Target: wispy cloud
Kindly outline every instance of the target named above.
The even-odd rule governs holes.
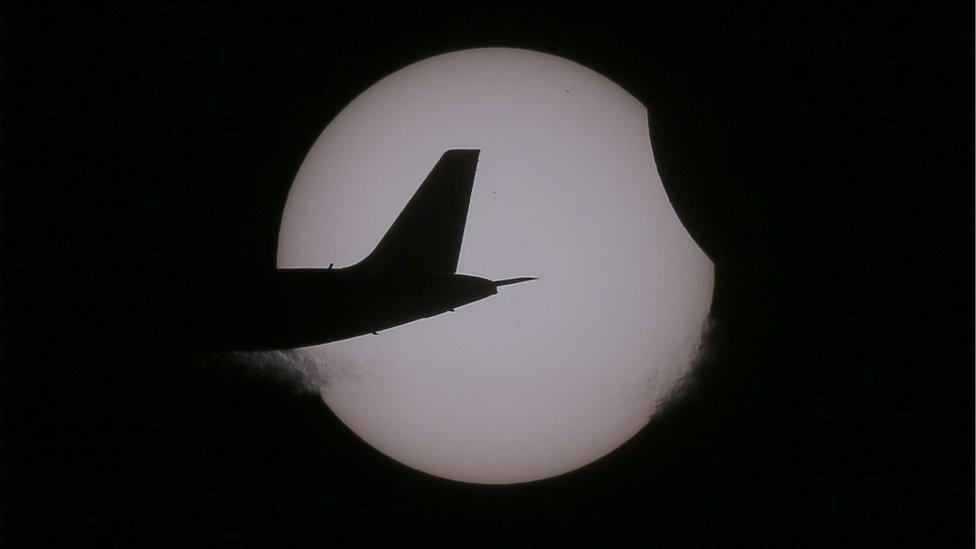
[[[327,353],[311,348],[273,351],[251,352],[233,352],[228,355],[230,361],[240,365],[247,371],[285,385],[300,393],[306,392],[319,394],[332,384],[339,380],[357,379],[361,374],[355,364],[345,362]]]

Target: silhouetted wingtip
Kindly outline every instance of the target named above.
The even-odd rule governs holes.
[[[529,281],[535,280],[539,279],[536,277],[520,277],[516,278],[493,281],[496,287],[513,284]]]

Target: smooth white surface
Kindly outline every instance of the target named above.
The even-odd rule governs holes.
[[[279,240],[278,267],[352,265],[370,252],[443,152],[452,148],[478,148],[481,152],[459,264],[459,272],[495,279],[538,275],[538,281],[500,288],[498,295],[446,314],[367,336],[309,349],[317,366],[327,372],[317,389],[339,418],[376,449],[410,466],[449,479],[486,483],[509,483],[540,479],[573,470],[615,449],[645,425],[660,400],[687,371],[695,356],[712,297],[713,265],[684,230],[671,207],[653,161],[644,106],[610,80],[571,61],[527,50],[492,48],[455,52],[424,60],[390,75],[361,94],[332,121],[308,153],[289,194]]]

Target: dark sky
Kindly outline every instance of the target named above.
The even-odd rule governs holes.
[[[215,540],[337,543],[453,541],[698,542],[896,542],[960,546],[973,542],[973,7],[970,3],[910,5],[894,2],[830,9],[793,3],[659,6],[640,12],[464,8],[416,10],[380,4],[112,4],[84,7],[9,0],[2,4],[3,540],[11,543],[116,541],[164,544]],[[312,395],[296,395],[291,386],[247,374],[226,359],[190,355],[172,335],[197,301],[233,278],[256,283],[274,263],[278,223],[292,176],[319,131],[350,99],[387,73],[433,54],[478,46],[523,47],[566,57],[604,74],[644,101],[650,114],[654,152],[671,199],[688,229],[717,264],[713,343],[688,393],[619,451],[569,475],[525,485],[490,487],[447,482],[403,467],[360,442]]]

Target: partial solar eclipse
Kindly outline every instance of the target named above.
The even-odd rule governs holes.
[[[498,280],[530,274],[539,279],[451,312],[360,337],[304,349],[323,373],[311,376],[326,403],[347,426],[377,450],[413,468],[448,479],[493,484],[533,481],[572,471],[614,450],[645,426],[661,402],[689,370],[697,353],[712,298],[714,267],[680,223],[666,195],[652,155],[645,106],[612,81],[572,61],[526,49],[488,48],[454,52],[423,60],[380,80],[344,108],[319,137],[302,164],[288,196],[278,241],[278,268],[348,266],[368,255],[444,152],[455,149],[480,150],[457,271]]]

